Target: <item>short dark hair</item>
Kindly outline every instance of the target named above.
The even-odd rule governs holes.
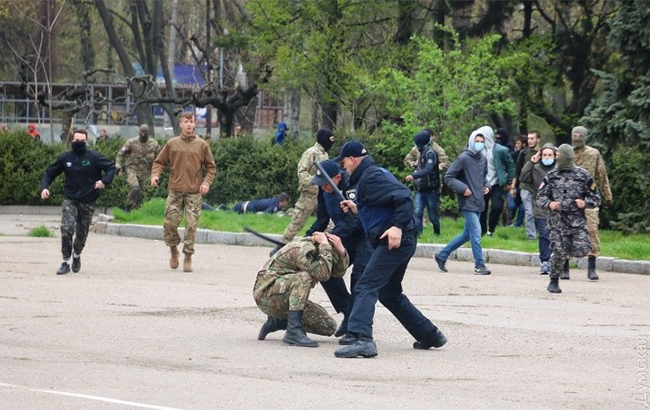
[[[529,134],[535,134],[537,139],[541,139],[541,135],[539,131],[530,131]]]
[[[86,142],[88,139],[88,135],[86,130],[80,129],[77,129],[73,130],[71,135],[73,138],[75,134],[81,134],[85,136]]]
[[[290,196],[285,192],[283,192],[278,195],[278,199],[279,201],[288,202],[290,201]]]

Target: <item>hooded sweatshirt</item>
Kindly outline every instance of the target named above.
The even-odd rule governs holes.
[[[483,127],[471,133],[468,145],[450,166],[445,175],[444,181],[452,190],[458,194],[459,207],[460,211],[482,212],[485,207],[483,188],[490,187],[486,177],[488,171],[487,158],[483,155],[474,149],[474,140],[477,134],[481,134],[485,136],[488,131],[491,137],[493,133],[489,127]],[[466,198],[463,194],[468,187],[471,190],[472,194]]]
[[[487,179],[491,187],[492,186],[498,183],[497,173],[493,158],[493,152],[495,144],[493,137],[493,132],[490,127],[484,126],[475,131],[470,138],[471,144],[473,147],[473,138],[478,134],[482,134],[485,139],[485,147],[481,153],[485,156],[488,161],[488,166]]]

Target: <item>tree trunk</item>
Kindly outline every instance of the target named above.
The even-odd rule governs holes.
[[[285,95],[283,114],[283,121],[287,124],[288,128],[287,135],[291,138],[296,138],[299,134],[300,130],[299,125],[299,120],[301,104],[301,90],[298,88],[287,88]]]
[[[326,128],[332,130],[337,125],[338,109],[338,104],[334,102],[323,102],[322,105],[322,119],[321,124],[322,124],[321,128]]]

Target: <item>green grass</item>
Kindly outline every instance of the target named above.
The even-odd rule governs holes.
[[[199,227],[213,230],[233,232],[243,232],[243,226],[247,225],[261,232],[282,234],[290,219],[284,216],[248,214],[242,215],[228,211],[203,211],[199,220]],[[650,235],[644,234],[624,234],[618,231],[600,230],[602,256],[608,256],[622,259],[639,260],[650,260]],[[482,237],[482,246],[486,248],[510,250],[534,253],[538,251],[538,241],[527,241],[524,228],[504,227],[499,226],[492,238]],[[165,200],[157,199],[146,203],[138,210],[128,213],[118,210],[114,211],[115,221],[119,223],[128,223],[152,225],[162,225],[164,220]],[[457,219],[445,218],[441,219],[441,236],[434,236],[429,223],[417,242],[426,243],[446,244],[463,230],[464,221],[462,217]],[[313,221],[312,216],[301,233],[306,231]]]
[[[33,228],[28,232],[27,236],[32,237],[44,237],[48,238],[51,237],[55,237],[55,235],[44,225],[40,225],[40,226]]]

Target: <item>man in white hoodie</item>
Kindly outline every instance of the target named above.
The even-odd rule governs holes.
[[[490,191],[490,186],[486,177],[488,170],[488,160],[481,152],[485,149],[486,136],[492,137],[493,133],[491,127],[485,126],[471,133],[467,146],[451,165],[447,171],[444,179],[446,184],[458,195],[459,208],[465,219],[464,231],[444,247],[440,252],[435,255],[435,259],[441,271],[446,272],[446,262],[450,254],[469,240],[471,245],[475,266],[474,274],[479,275],[488,275],[492,272],[486,268],[481,246],[481,237],[480,214],[485,208],[485,197]]]

